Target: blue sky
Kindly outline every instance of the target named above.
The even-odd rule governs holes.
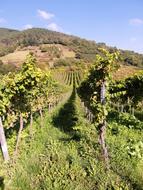
[[[104,42],[108,45],[115,46],[119,48],[127,49],[132,50],[143,53],[143,0],[0,0],[0,27],[15,28],[20,30],[32,27],[38,27],[47,28],[58,31],[75,35],[88,39],[94,40],[97,42]]]

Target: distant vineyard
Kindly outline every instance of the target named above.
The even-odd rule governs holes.
[[[82,80],[83,76],[83,72],[79,70],[78,71],[74,70],[76,71],[70,71],[65,70],[61,71],[54,71],[53,75],[55,80],[60,82],[60,83],[65,85],[72,86],[73,84],[73,82],[75,82],[77,87],[78,86],[79,86]]]

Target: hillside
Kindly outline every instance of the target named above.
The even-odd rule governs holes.
[[[72,61],[75,62],[76,62],[75,58],[75,54],[74,51],[73,51],[66,46],[64,46],[60,44],[43,44],[39,46],[31,46],[23,47],[19,48],[12,53],[10,53],[4,56],[0,57],[0,59],[2,62],[3,66],[10,65],[12,65],[18,68],[20,67],[25,60],[29,52],[33,52],[37,60],[37,64],[38,64],[40,68],[45,69],[50,68],[54,66],[56,67],[62,65],[66,66],[66,64],[69,65]]]
[[[18,30],[3,28],[0,28],[0,40],[7,38],[8,38],[13,35],[16,34],[20,33],[19,32]]]
[[[99,47],[103,47],[111,51],[115,51],[118,50],[117,48],[109,47],[104,43],[97,43],[94,41],[90,41],[74,36],[61,33],[52,31],[46,29],[38,28],[33,28],[26,30],[22,31],[18,31],[9,29],[0,29],[0,56],[3,56],[13,52],[18,48],[20,49],[24,47],[33,46],[40,46],[43,44],[59,44],[63,46],[68,48],[68,51],[73,51],[75,54],[75,58],[79,60],[83,60],[86,63],[90,63],[94,60],[97,53],[99,53],[98,49]],[[141,54],[136,53],[132,51],[128,51],[120,50],[122,56],[122,60],[123,64],[130,65],[138,66],[142,67],[143,65],[143,55]]]

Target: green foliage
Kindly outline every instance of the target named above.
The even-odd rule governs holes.
[[[60,59],[58,60],[54,63],[54,67],[58,67],[65,66],[63,67],[70,66],[71,66],[70,60],[69,62],[67,59]]]
[[[67,58],[65,59],[59,59],[54,62],[54,67],[56,68],[65,67],[69,67],[69,69],[71,69],[75,70],[80,68],[81,70],[81,66],[83,69],[85,64],[80,60],[77,60],[73,58]]]
[[[79,86],[78,92],[81,98],[86,102],[88,107],[92,110],[96,118],[96,123],[98,123],[98,124],[107,116],[108,112],[108,105],[110,98],[110,96],[108,92],[109,84],[110,79],[111,81],[111,73],[113,72],[115,63],[117,61],[118,57],[118,53],[110,53],[107,51],[103,49],[100,50],[102,55],[97,55],[96,57],[96,61],[89,72],[89,73],[86,79],[82,82],[80,88]],[[106,84],[106,101],[105,105],[102,105],[101,98],[101,90],[103,83],[104,81]]]
[[[130,138],[129,145],[126,147],[128,151],[128,154],[132,157],[134,157],[138,159],[143,159],[143,141],[137,141],[137,142],[131,139]]]
[[[143,72],[141,72],[137,74],[124,80],[118,81],[111,83],[110,88],[110,93],[113,94],[113,100],[120,100],[120,102],[128,102],[129,98],[131,100],[131,104],[136,105],[141,101],[143,100]],[[115,96],[116,95],[118,96]]]
[[[135,189],[140,190],[138,189],[143,189],[142,176],[141,168],[142,166],[142,154],[143,150],[142,145],[142,141],[143,135],[142,130],[136,130],[140,128],[140,124],[137,119],[136,123],[134,117],[134,127],[126,127],[127,121],[126,119],[126,125],[124,122],[123,124],[121,120],[118,120],[118,116],[115,114],[116,115],[112,115],[114,114],[110,115],[108,131],[107,132],[107,140],[110,153],[110,161],[112,169],[117,174],[123,178],[126,183],[130,183],[131,185],[129,189]]]
[[[60,50],[61,49],[55,46],[49,46],[44,45],[40,46],[41,53],[42,52],[46,52],[47,53],[49,57],[54,58],[60,58],[62,54],[62,51]]]
[[[141,130],[143,129],[143,122],[139,120],[134,116],[128,113],[120,113],[116,111],[112,111],[114,112],[110,112],[109,117],[109,119],[112,115],[112,120],[116,120],[116,122],[121,124],[128,128],[132,129],[136,129]]]
[[[136,53],[132,51],[124,51],[122,50],[121,52],[123,61],[125,64],[137,66],[142,67],[143,65],[143,59],[142,55],[141,55],[138,53]]]
[[[48,103],[53,101],[58,95],[60,93],[59,86],[57,83],[55,83],[51,77],[50,73],[46,73],[36,67],[36,60],[33,54],[28,54],[27,58],[20,71],[16,73],[10,73],[2,78],[2,83],[0,91],[0,112],[1,116],[5,116],[6,120],[5,121],[5,126],[10,127],[12,123],[16,122],[19,116],[20,112],[27,121],[28,118],[30,113],[37,111],[44,108],[44,107],[48,105]]]

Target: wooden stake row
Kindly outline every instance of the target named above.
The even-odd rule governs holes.
[[[95,119],[95,117],[91,111],[87,108],[84,102],[81,102],[81,105],[84,110],[86,119],[91,123],[93,123]]]

